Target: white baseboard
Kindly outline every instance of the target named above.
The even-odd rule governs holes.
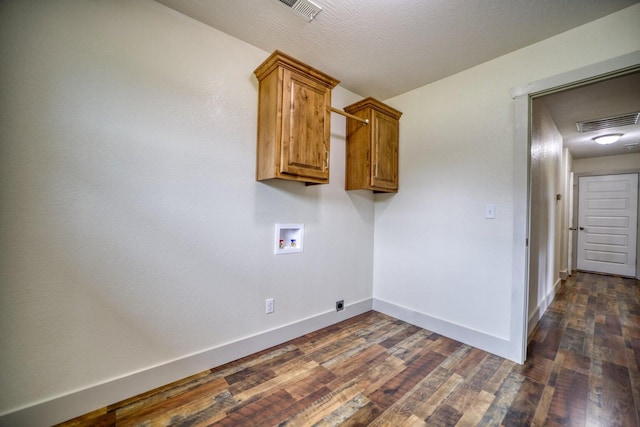
[[[8,413],[0,415],[0,426],[48,426],[62,422],[153,389],[282,343],[371,310],[373,303],[371,298],[345,306],[344,310],[339,312],[331,311],[311,317],[268,331],[227,344],[216,347],[128,375],[45,401]]]
[[[100,384],[26,407],[0,416],[0,426],[47,426],[62,422],[161,386],[268,348],[366,312],[372,309],[439,334],[508,359],[513,360],[510,353],[511,344],[506,340],[455,324],[379,299],[367,299],[346,306],[344,311],[339,312],[331,311],[295,322],[275,329],[178,359]],[[554,289],[560,284],[559,279]]]
[[[512,354],[512,344],[508,341],[498,337],[490,335],[459,325],[418,312],[411,309],[378,299],[373,299],[373,309],[377,311],[447,337],[486,351],[499,356],[515,361]]]
[[[547,294],[539,303],[533,313],[529,316],[528,321],[528,334],[530,335],[537,324],[553,301],[560,288],[562,284],[562,279],[560,278],[556,280],[553,286]]]
[[[559,274],[560,280],[562,280],[563,281],[568,279],[569,276],[570,278],[570,273],[567,269],[560,271]]]

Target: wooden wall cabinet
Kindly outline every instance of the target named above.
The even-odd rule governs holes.
[[[276,51],[254,71],[259,83],[257,158],[256,179],[260,181],[274,178],[304,182],[308,184],[323,184],[329,182],[330,123],[331,91],[340,81],[279,51]]]
[[[347,118],[346,167],[346,177],[345,190],[365,189],[377,192],[388,192],[392,193],[398,191],[398,157],[399,135],[399,120],[402,113],[373,98],[367,98],[344,108],[344,111],[369,121],[368,126],[354,119]]]

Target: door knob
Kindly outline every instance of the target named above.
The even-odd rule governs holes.
[[[579,227],[579,230],[583,231],[587,230],[583,227]]]
[[[577,229],[578,228],[570,227],[569,226],[569,230],[572,231],[576,231]]]

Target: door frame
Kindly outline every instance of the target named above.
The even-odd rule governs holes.
[[[530,254],[529,247],[529,237],[531,210],[531,182],[530,175],[531,153],[531,104],[532,98],[609,78],[640,69],[640,50],[631,53],[530,83],[510,90],[510,94],[514,101],[513,200],[513,241],[511,327],[510,341],[512,353],[521,364],[526,358],[528,335],[528,313],[529,267]]]
[[[574,196],[571,202],[573,206],[573,214],[572,221],[574,225],[578,225],[579,193],[579,182],[581,177],[628,174],[637,174],[638,176],[639,188],[640,186],[640,168],[636,169],[614,170],[616,171],[607,170],[578,173],[574,173],[574,187],[573,192]],[[638,219],[636,226],[636,271],[635,278],[640,280],[640,187],[639,190],[637,203]],[[573,253],[577,254],[577,233],[572,233],[573,235],[571,244]],[[573,271],[577,270],[577,255],[572,258],[571,267]]]

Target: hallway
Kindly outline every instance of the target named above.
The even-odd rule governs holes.
[[[637,280],[577,272],[566,281],[534,332],[528,348],[528,359],[522,372],[527,378],[528,386],[521,389],[519,395],[528,387],[531,391],[531,403],[537,401],[537,412],[548,413],[546,425],[567,425],[638,426],[640,418],[640,293]]]

